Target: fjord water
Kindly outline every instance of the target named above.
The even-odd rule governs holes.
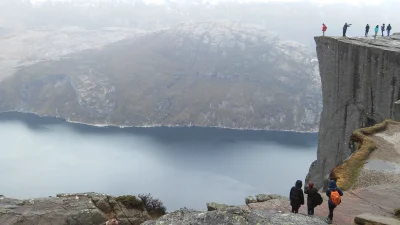
[[[0,193],[8,197],[27,198],[53,196],[58,193],[97,192],[114,195],[148,193],[160,198],[167,205],[168,211],[185,207],[196,209],[205,209],[205,203],[212,201],[228,204],[243,204],[246,196],[261,193],[274,193],[286,195],[297,179],[304,180],[310,164],[316,158],[317,134],[288,132],[252,131],[192,127],[188,128],[132,128],[98,127],[68,123],[58,119],[42,118],[31,114],[15,113],[2,113],[0,117],[0,175],[2,179]]]

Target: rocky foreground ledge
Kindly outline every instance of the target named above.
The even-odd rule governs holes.
[[[140,225],[138,224],[151,225],[167,224],[176,225],[217,225],[224,224],[228,225],[263,224],[280,225],[284,224],[299,225],[307,224],[310,225],[321,225],[325,224],[322,220],[301,215],[290,214],[270,207],[267,209],[261,207],[252,209],[256,205],[280,205],[288,203],[287,199],[276,195],[261,195],[260,202],[250,200],[252,207],[248,206],[230,206],[214,203],[207,204],[208,211],[204,212],[187,209],[182,209],[168,214],[158,219],[152,220],[151,215],[144,209],[129,209],[115,198],[104,194],[90,193],[85,193],[81,194],[60,194],[55,197],[42,198],[27,200],[22,200],[10,199],[3,196],[0,197],[0,225],[53,225],[63,224],[74,225],[104,225],[109,218],[116,216],[122,225]]]
[[[90,193],[83,193],[79,194],[59,194],[55,197],[41,198],[26,200],[9,199],[3,196],[0,197],[0,225],[59,225],[63,224],[74,225],[97,225],[104,224],[111,217],[116,216],[120,220],[122,225],[139,225],[146,221],[152,219],[146,209],[129,209],[120,202],[116,201],[116,198],[104,194]]]

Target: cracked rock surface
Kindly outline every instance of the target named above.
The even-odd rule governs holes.
[[[83,193],[79,194],[60,194],[56,197],[40,198],[25,200],[10,199],[3,196],[0,197],[0,225],[59,225],[63,224],[74,225],[98,225],[103,224],[108,220],[110,215],[116,215],[123,225],[139,225],[150,218],[146,210],[128,209],[120,203],[116,201],[114,197],[95,193]]]

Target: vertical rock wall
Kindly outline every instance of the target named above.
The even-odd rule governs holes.
[[[318,187],[322,187],[325,176],[336,166],[340,164],[351,155],[352,151],[349,145],[349,140],[353,131],[358,128],[372,125],[386,118],[394,118],[394,102],[400,99],[399,85],[400,81],[400,35],[375,39],[357,38],[315,37],[323,94],[323,110],[321,115],[317,161],[311,165],[310,172],[306,179],[311,179],[317,183]]]

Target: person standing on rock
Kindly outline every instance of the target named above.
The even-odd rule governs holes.
[[[322,204],[323,200],[321,196],[318,192],[318,190],[314,187],[314,183],[310,181],[304,191],[305,194],[307,194],[307,202],[308,214],[309,216],[313,216],[314,214],[314,208],[321,204]]]
[[[329,224],[332,223],[333,217],[333,212],[336,207],[341,203],[341,196],[343,196],[343,192],[338,188],[335,181],[330,179],[328,191],[327,189],[326,194],[327,195],[329,199],[328,202],[329,214],[327,220],[326,218],[326,222]]]
[[[381,27],[382,37],[384,36],[385,26],[385,25],[384,23]]]
[[[390,24],[388,24],[387,29],[387,36],[390,36],[390,32],[392,28]]]
[[[377,35],[379,31],[379,25],[376,25],[375,30],[375,34],[374,38],[376,39]]]
[[[347,21],[343,27],[343,37],[346,37],[347,28],[351,26],[353,24],[347,24]]]
[[[325,36],[325,33],[327,29],[327,27],[323,22],[322,27],[323,36]]]
[[[370,28],[369,24],[367,24],[365,30],[365,37],[368,37],[368,35]]]
[[[301,180],[297,180],[295,186],[294,186],[291,188],[289,197],[291,206],[292,206],[292,213],[298,213],[299,209],[302,206],[300,205],[304,205],[304,196],[302,188],[302,182]]]

